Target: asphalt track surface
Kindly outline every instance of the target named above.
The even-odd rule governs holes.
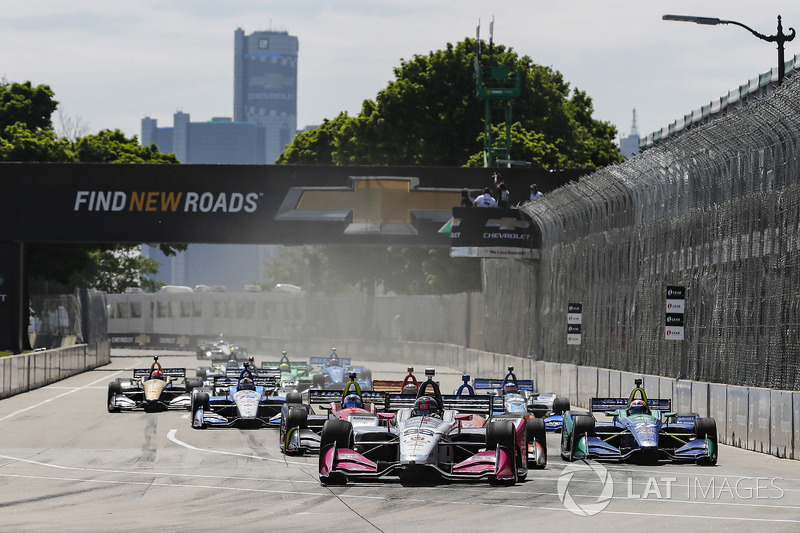
[[[664,530],[681,531],[800,531],[800,463],[722,445],[717,467],[667,464],[653,466],[563,462],[558,455],[559,435],[548,435],[550,462],[545,470],[531,471],[527,480],[511,487],[491,486],[486,483],[403,485],[393,478],[324,488],[317,480],[317,456],[283,458],[278,448],[278,430],[191,429],[187,412],[175,411],[154,414],[139,412],[108,413],[105,406],[107,383],[116,377],[129,377],[133,368],[149,366],[153,352],[115,351],[109,365],[34,391],[0,401],[0,531],[111,531],[134,530],[167,531],[426,531],[572,531],[582,527],[594,531]],[[375,378],[401,379],[409,363],[371,363]],[[192,353],[170,352],[159,359],[166,366],[187,367],[189,376],[198,364]],[[457,370],[441,368],[436,371],[444,390],[454,389],[460,382]],[[423,365],[416,365],[418,377],[422,375]]]

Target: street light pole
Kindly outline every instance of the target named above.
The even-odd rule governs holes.
[[[764,35],[741,23],[736,21],[726,20],[722,20],[718,18],[688,16],[680,15],[663,15],[661,20],[692,22],[703,25],[710,25],[731,24],[739,26],[747,30],[760,39],[765,41],[777,43],[778,53],[778,84],[780,85],[784,77],[785,62],[784,59],[784,43],[792,41],[796,34],[793,28],[788,29],[792,32],[788,35],[783,33],[783,29],[780,15],[778,16],[777,35],[770,36]]]

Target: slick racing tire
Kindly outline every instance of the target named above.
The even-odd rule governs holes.
[[[294,431],[298,431],[307,428],[307,411],[301,407],[294,408],[289,406],[285,413],[284,430],[281,436],[283,438],[282,449],[285,454],[293,453],[288,451],[288,441]],[[297,450],[297,453],[302,453],[302,450]]]
[[[301,408],[293,408],[289,407],[286,419],[286,426],[287,430],[293,428],[299,428],[303,429],[307,428],[307,413],[305,409]]]
[[[708,439],[713,447],[713,451],[710,457],[700,458],[697,464],[711,466],[717,464],[718,436],[715,418],[697,418],[695,421],[694,431],[696,439]]]
[[[335,443],[337,449],[342,448],[354,449],[354,440],[352,424],[349,422],[341,420],[327,420],[323,426],[320,445],[320,451],[324,450],[328,445]],[[347,481],[347,477],[340,473],[333,473],[327,478],[320,477],[320,483],[323,485],[344,485]]]
[[[210,398],[208,392],[199,392],[192,395],[191,410],[191,417],[192,425],[194,428],[193,422],[195,414],[198,409],[202,407],[204,411],[209,410],[209,402]],[[199,429],[205,429],[206,425],[205,424]]]
[[[323,375],[314,375],[312,379],[314,389],[323,389],[325,384],[325,376]]]
[[[544,421],[538,418],[528,418],[526,421],[526,439],[527,443],[531,443],[535,442],[541,445],[544,453],[544,464],[539,465],[529,457],[529,462],[528,467],[540,469],[545,468],[547,460],[547,452],[546,431]]]
[[[553,402],[553,414],[560,415],[567,411],[571,408],[570,404],[569,399],[561,397],[556,397]]]
[[[185,388],[186,392],[191,392],[195,388],[201,387],[203,384],[202,378],[194,377],[196,378],[185,378]]]
[[[490,482],[494,484],[506,484],[513,485],[517,480],[517,459],[518,453],[516,449],[516,437],[515,428],[513,422],[505,421],[488,424],[486,431],[486,450],[496,450],[498,445],[511,451],[514,458],[514,477],[509,480],[498,480],[495,478],[490,478]]]
[[[293,391],[286,394],[286,404],[302,404],[302,397],[300,393],[296,391]]]
[[[201,381],[205,379],[207,375],[208,369],[204,367],[200,367],[196,369],[196,377],[200,379]]]
[[[108,411],[112,413],[121,411],[118,407],[112,407],[111,403],[112,399],[115,394],[120,394],[122,391],[121,383],[117,380],[109,383],[108,386],[107,407]]]
[[[572,415],[566,412],[564,415],[566,423],[566,417],[571,417],[572,421],[572,431],[568,433],[566,430],[562,430],[561,445],[561,458],[571,462],[575,460],[574,451],[578,441],[584,435],[590,436],[594,434],[594,417],[586,415]]]

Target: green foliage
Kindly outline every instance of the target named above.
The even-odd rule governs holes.
[[[395,79],[379,92],[375,100],[365,100],[358,116],[350,117],[342,113],[336,119],[298,136],[278,159],[278,163],[299,164],[464,166],[482,162],[485,103],[476,96],[474,74],[475,40],[466,39],[454,45],[448,43],[445,49],[403,60],[394,71]],[[484,60],[495,66],[521,68],[524,73],[521,96],[513,103],[512,157],[527,160],[547,168],[560,167],[598,168],[623,159],[615,143],[616,129],[608,123],[594,120],[591,98],[584,92],[570,87],[559,72],[533,63],[532,59],[499,45],[493,45],[491,57]],[[498,132],[504,136],[504,124],[495,123]]]
[[[32,86],[31,82],[21,83],[10,83],[4,79],[0,81],[0,132],[4,132],[7,127],[19,123],[25,124],[31,130],[47,130],[52,128],[51,117],[59,103],[53,99],[54,94],[48,85]]]

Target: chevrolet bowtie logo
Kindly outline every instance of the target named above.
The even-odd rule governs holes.
[[[420,189],[418,178],[400,177],[351,177],[351,187],[312,188],[294,187],[289,190],[276,216],[276,220],[347,222],[345,233],[402,233],[417,234],[413,223],[420,218],[443,223],[450,218],[453,207],[460,204],[460,189]]]
[[[490,228],[497,228],[503,230],[513,230],[517,228],[528,228],[531,222],[510,217],[504,217],[499,219],[490,219],[486,222],[485,227]]]

